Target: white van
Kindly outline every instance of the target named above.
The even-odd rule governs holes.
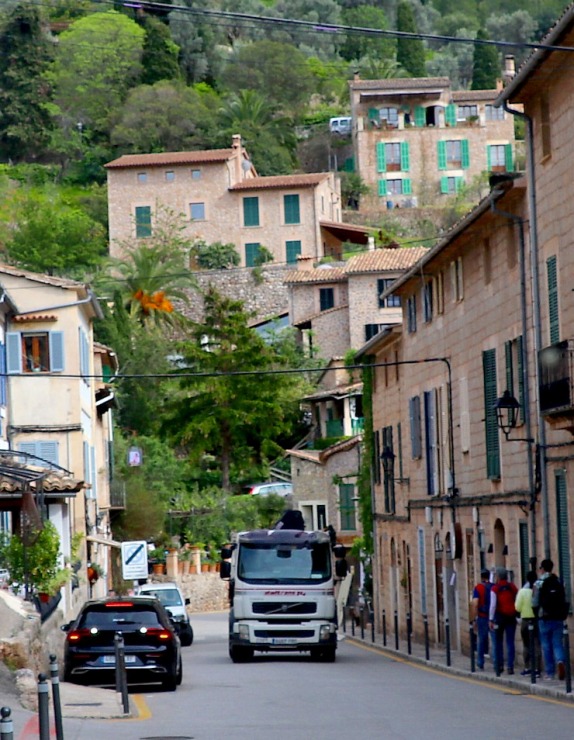
[[[173,618],[182,646],[188,646],[192,644],[193,640],[193,630],[191,626],[187,612],[186,607],[190,602],[190,598],[184,598],[180,589],[176,583],[147,583],[140,586],[137,591],[138,595],[154,596],[158,599]]]
[[[335,133],[339,134],[346,135],[350,134],[352,130],[352,117],[334,117],[330,118],[329,125],[329,129],[331,133]]]

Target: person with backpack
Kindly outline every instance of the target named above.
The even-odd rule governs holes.
[[[523,652],[524,668],[520,675],[526,676],[530,674],[533,669],[538,677],[541,673],[541,653],[538,624],[538,620],[532,606],[533,589],[537,578],[536,571],[528,571],[526,578],[526,583],[518,592],[515,603],[516,610],[520,616],[520,630],[523,646]],[[531,636],[533,640],[533,655],[531,649]]]
[[[507,675],[514,675],[516,618],[515,601],[518,589],[514,583],[509,582],[506,567],[496,567],[496,581],[491,590],[489,615],[491,628],[494,632],[495,653],[494,658],[497,675],[504,671],[504,653],[503,646],[506,641],[507,663]]]
[[[471,618],[475,632],[477,636],[477,666],[479,670],[483,670],[485,656],[489,651],[489,613],[491,584],[490,579],[490,572],[486,569],[481,570],[481,581],[475,587],[473,591],[471,603]]]
[[[534,610],[538,612],[540,639],[545,669],[544,680],[554,680],[556,672],[559,680],[563,680],[565,676],[565,652],[563,644],[563,621],[567,618],[570,606],[566,599],[564,587],[557,576],[552,572],[554,565],[552,559],[544,559],[540,566],[540,575],[535,584],[532,603]]]

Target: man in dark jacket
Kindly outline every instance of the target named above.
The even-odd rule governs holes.
[[[541,562],[539,579],[535,583],[532,603],[534,611],[538,610],[540,639],[545,669],[544,680],[553,680],[557,669],[558,680],[563,680],[565,676],[565,653],[563,643],[563,620],[566,619],[568,609],[563,586],[558,578],[553,572],[553,560],[546,559]]]
[[[514,583],[509,582],[506,568],[499,566],[496,570],[496,581],[491,590],[489,615],[491,628],[494,632],[495,638],[495,668],[498,676],[504,669],[504,658],[503,643],[506,642],[507,656],[507,674],[514,675],[516,618],[515,601],[518,589]]]

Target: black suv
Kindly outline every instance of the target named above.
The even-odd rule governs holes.
[[[131,596],[124,598],[112,598],[88,601],[84,604],[75,620],[61,627],[66,633],[64,660],[64,681],[86,682],[94,678],[97,684],[115,684],[115,649],[114,638],[117,632],[122,634],[125,647],[125,660],[128,683],[160,682],[166,690],[174,691],[181,682],[182,678],[181,645],[172,621],[164,608],[155,597]]]

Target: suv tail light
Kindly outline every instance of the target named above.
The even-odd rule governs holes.
[[[160,640],[164,641],[168,640],[172,640],[174,636],[172,632],[163,628],[152,627],[148,628],[142,628],[142,632],[145,632],[145,634],[150,635],[156,637]]]
[[[74,630],[69,632],[66,639],[70,642],[79,642],[82,638],[87,636],[91,634],[91,630],[83,628],[83,629]]]

